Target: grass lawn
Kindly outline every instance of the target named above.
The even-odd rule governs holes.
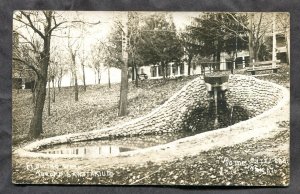
[[[43,116],[43,132],[40,138],[43,138],[72,133],[90,131],[95,129],[99,129],[112,126],[144,115],[165,102],[169,98],[191,80],[195,78],[194,76],[171,79],[167,79],[166,84],[161,80],[144,80],[140,83],[140,87],[135,87],[132,82],[129,85],[129,92],[128,97],[129,103],[128,108],[129,114],[125,117],[118,117],[119,84],[112,84],[111,89],[106,85],[100,85],[88,86],[86,92],[79,90],[79,101],[75,103],[73,88],[62,88],[60,93],[56,88],[56,99],[55,103],[51,103],[51,115],[47,116],[47,107],[48,99],[46,99]],[[31,118],[33,114],[32,109],[32,96],[30,90],[20,90],[19,94],[13,90],[13,144],[15,145],[29,141],[27,136]]]

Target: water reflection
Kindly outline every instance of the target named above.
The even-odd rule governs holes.
[[[54,149],[53,148],[47,149],[42,151],[42,153],[51,154],[64,154],[69,155],[88,156],[114,156],[118,155],[122,152],[126,152],[129,151],[134,150],[137,148],[132,148],[124,147],[113,145],[91,146],[79,147],[66,147],[66,145],[62,146],[62,147]]]

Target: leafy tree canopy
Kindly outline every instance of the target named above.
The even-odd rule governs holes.
[[[138,52],[140,55],[145,65],[150,64],[156,64],[160,62],[166,64],[170,62],[175,62],[180,61],[183,55],[183,49],[181,43],[177,34],[173,19],[170,15],[163,13],[156,13],[144,18],[144,24],[142,29],[141,38],[141,42],[139,46]]]
[[[202,45],[206,49],[201,49],[201,56],[209,56],[217,54],[220,54],[220,52],[225,52],[230,53],[236,50],[241,50],[247,48],[247,30],[237,21],[241,21],[244,25],[247,21],[247,18],[242,15],[238,15],[233,13],[227,14],[228,13],[204,13],[204,14],[194,18],[194,20],[191,25],[187,27],[187,30],[190,31],[190,38]],[[232,18],[232,14],[235,16]]]

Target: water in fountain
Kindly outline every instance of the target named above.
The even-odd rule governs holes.
[[[174,141],[181,138],[193,135],[207,131],[225,127],[249,118],[248,111],[239,106],[229,106],[225,100],[218,100],[216,105],[214,99],[205,103],[201,102],[192,110],[186,114],[181,126],[177,132],[161,134],[145,135],[131,137],[127,137],[110,140],[96,140],[57,145],[39,151],[41,152],[51,154],[64,154],[86,156],[103,156],[118,155],[119,153],[153,146],[163,144]]]

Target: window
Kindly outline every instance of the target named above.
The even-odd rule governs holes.
[[[159,76],[163,76],[163,73],[162,66],[157,66],[159,71]]]
[[[178,73],[178,69],[177,65],[173,64],[172,67],[173,72],[172,70],[173,75],[177,75]]]
[[[246,66],[247,68],[249,66],[250,58],[249,56],[245,56],[244,59]]]
[[[241,57],[237,57],[235,61],[236,64],[243,64],[243,58]]]
[[[166,78],[167,77],[169,77],[171,73],[171,69],[170,66],[167,66]]]
[[[180,64],[180,74],[184,74],[184,64]]]
[[[157,77],[157,73],[156,75],[157,70],[156,72],[157,66],[151,66],[150,70],[151,72],[151,77]]]

